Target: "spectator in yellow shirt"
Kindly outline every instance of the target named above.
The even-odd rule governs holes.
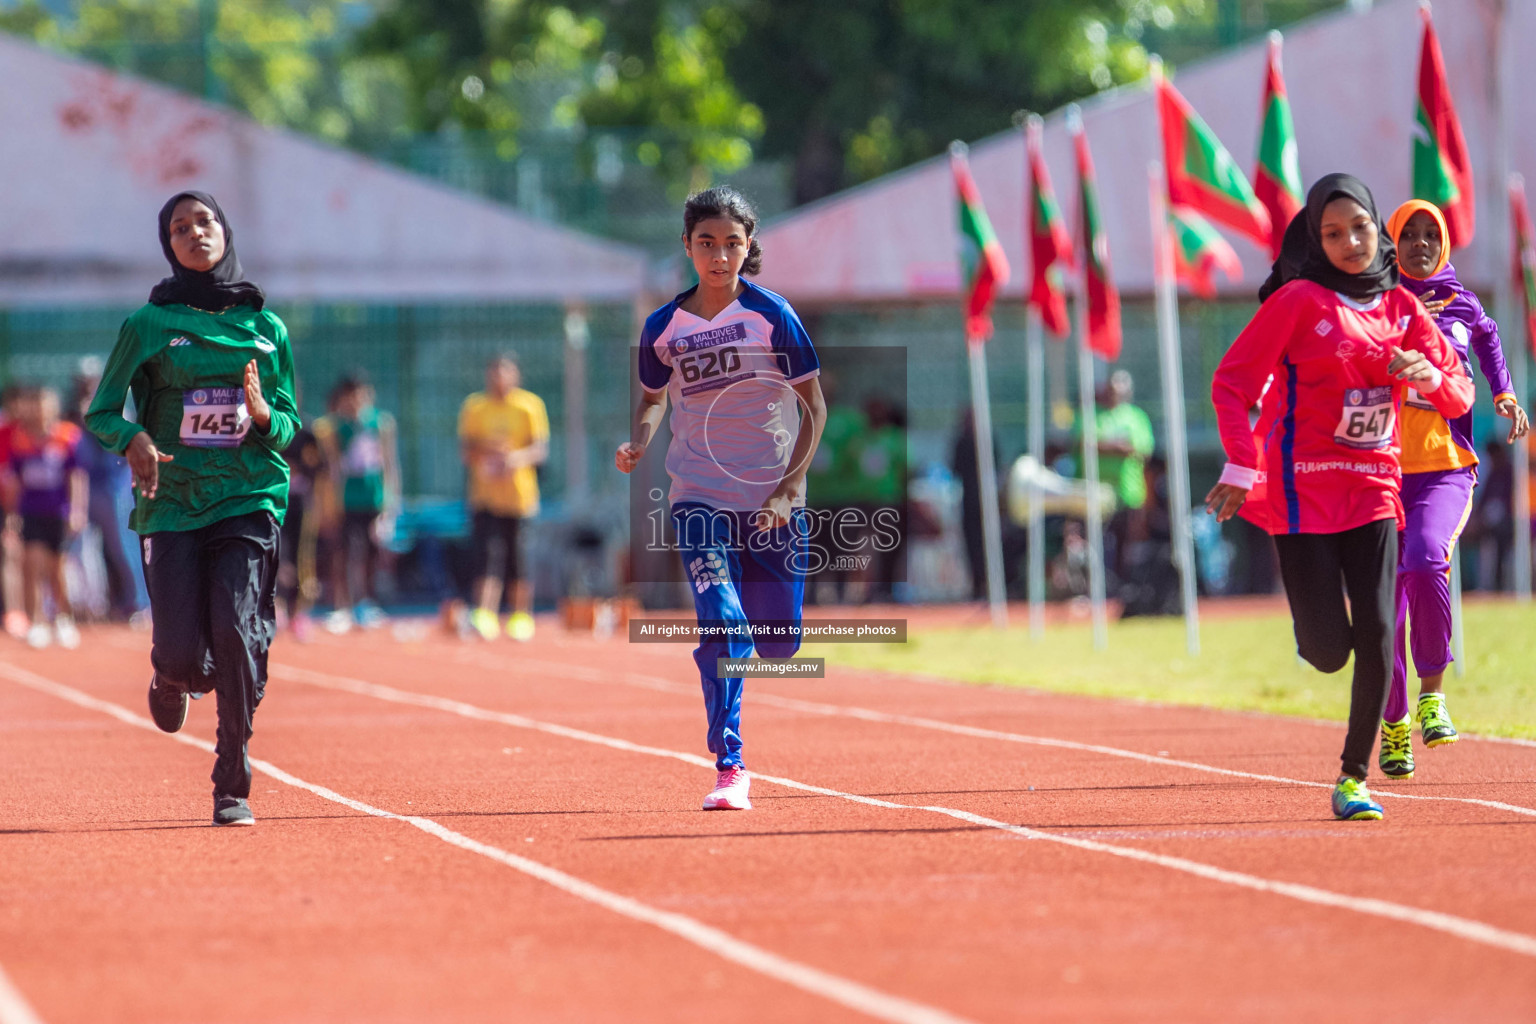
[[[508,636],[523,642],[533,637],[532,584],[524,578],[519,542],[521,522],[537,514],[539,497],[536,467],[548,457],[549,424],[544,401],[520,387],[520,372],[514,355],[508,353],[495,356],[486,367],[486,391],[468,396],[461,409],[458,428],[462,455],[467,469],[474,563],[479,574],[474,585],[472,623],[485,640],[499,636],[498,610],[505,589],[512,590],[512,613],[505,624]]]

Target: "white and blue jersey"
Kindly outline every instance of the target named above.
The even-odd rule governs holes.
[[[666,458],[672,505],[696,503],[731,512],[759,510],[787,471],[802,419],[793,385],[819,375],[819,361],[806,330],[788,301],[773,292],[744,280],[742,294],[711,321],[683,310],[680,305],[693,291],[684,292],[646,318],[638,359],[640,384],[651,394],[666,389],[672,408],[669,421],[673,437]],[[804,505],[803,493],[794,504]]]

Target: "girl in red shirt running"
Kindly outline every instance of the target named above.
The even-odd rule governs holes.
[[[1398,531],[1403,524],[1396,420],[1409,388],[1450,418],[1469,409],[1475,393],[1460,360],[1417,298],[1400,287],[1395,250],[1382,228],[1373,199],[1365,185],[1349,175],[1333,174],[1318,180],[1286,232],[1281,254],[1260,293],[1261,307],[1227,352],[1213,378],[1212,397],[1228,463],[1205,503],[1220,522],[1240,513],[1274,536],[1301,657],[1323,672],[1337,672],[1355,655],[1349,723],[1331,808],[1340,820],[1380,819],[1383,811],[1364,785],[1391,674]],[[1249,409],[1262,404],[1257,427],[1250,427]]]

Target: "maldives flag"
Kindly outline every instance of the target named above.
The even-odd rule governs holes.
[[[1231,281],[1241,280],[1242,264],[1230,245],[1205,218],[1191,210],[1169,207],[1168,216],[1177,281],[1187,285],[1199,298],[1212,299],[1216,294],[1214,271],[1220,269]]]
[[[1027,302],[1038,311],[1044,325],[1057,337],[1065,338],[1070,331],[1063,280],[1063,269],[1070,269],[1073,263],[1071,238],[1063,222],[1050,182],[1042,151],[1043,123],[1038,116],[1031,116],[1026,129],[1027,168],[1030,194],[1028,228],[1032,269],[1032,284]]]
[[[1120,298],[1111,277],[1107,239],[1100,216],[1092,158],[1080,118],[1074,118],[1072,123],[1079,185],[1079,232],[1085,264],[1088,347],[1106,360],[1117,360],[1122,346]]]
[[[1292,115],[1281,71],[1281,34],[1271,33],[1257,166],[1253,182],[1255,195],[1268,212],[1271,226],[1269,245],[1271,258],[1278,258],[1284,233],[1291,220],[1304,204],[1302,184]]]
[[[1472,169],[1465,142],[1446,80],[1442,55],[1427,3],[1419,9],[1424,22],[1418,81],[1418,97],[1413,147],[1413,196],[1432,202],[1440,208],[1446,219],[1452,249],[1471,243],[1475,227],[1475,210]]]
[[[957,142],[951,146],[951,160],[959,201],[960,248],[967,338],[973,344],[984,342],[993,332],[990,310],[997,291],[1006,283],[1009,273],[1006,257],[985,212],[978,190],[969,170],[965,147]]]
[[[1536,354],[1536,237],[1533,232],[1526,199],[1523,178],[1516,174],[1510,176],[1509,188],[1515,244],[1514,263],[1515,279],[1523,297],[1527,323],[1527,342]]]
[[[1254,240],[1256,244],[1267,248],[1271,243],[1271,224],[1269,214],[1230,155],[1203,120],[1196,114],[1185,99],[1162,74],[1160,61],[1153,61],[1153,75],[1163,143],[1170,204],[1195,210]]]

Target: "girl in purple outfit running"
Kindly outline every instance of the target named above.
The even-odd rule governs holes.
[[[1414,772],[1410,725],[1417,718],[1425,746],[1434,747],[1455,742],[1459,737],[1445,706],[1442,675],[1451,661],[1450,557],[1469,516],[1478,463],[1471,411],[1450,421],[1411,392],[1400,416],[1402,489],[1407,526],[1401,537],[1396,595],[1397,616],[1394,666],[1383,722],[1378,765],[1388,777],[1409,778]],[[1429,202],[1414,199],[1396,209],[1386,227],[1397,248],[1402,286],[1419,296],[1472,375],[1470,358],[1474,353],[1492,389],[1497,413],[1511,420],[1509,443],[1528,432],[1528,418],[1518,404],[1504,359],[1496,324],[1484,311],[1476,296],[1461,284],[1448,260],[1447,227],[1441,211]],[[1413,662],[1421,679],[1416,713],[1410,718],[1407,691],[1407,625],[1411,621]]]

